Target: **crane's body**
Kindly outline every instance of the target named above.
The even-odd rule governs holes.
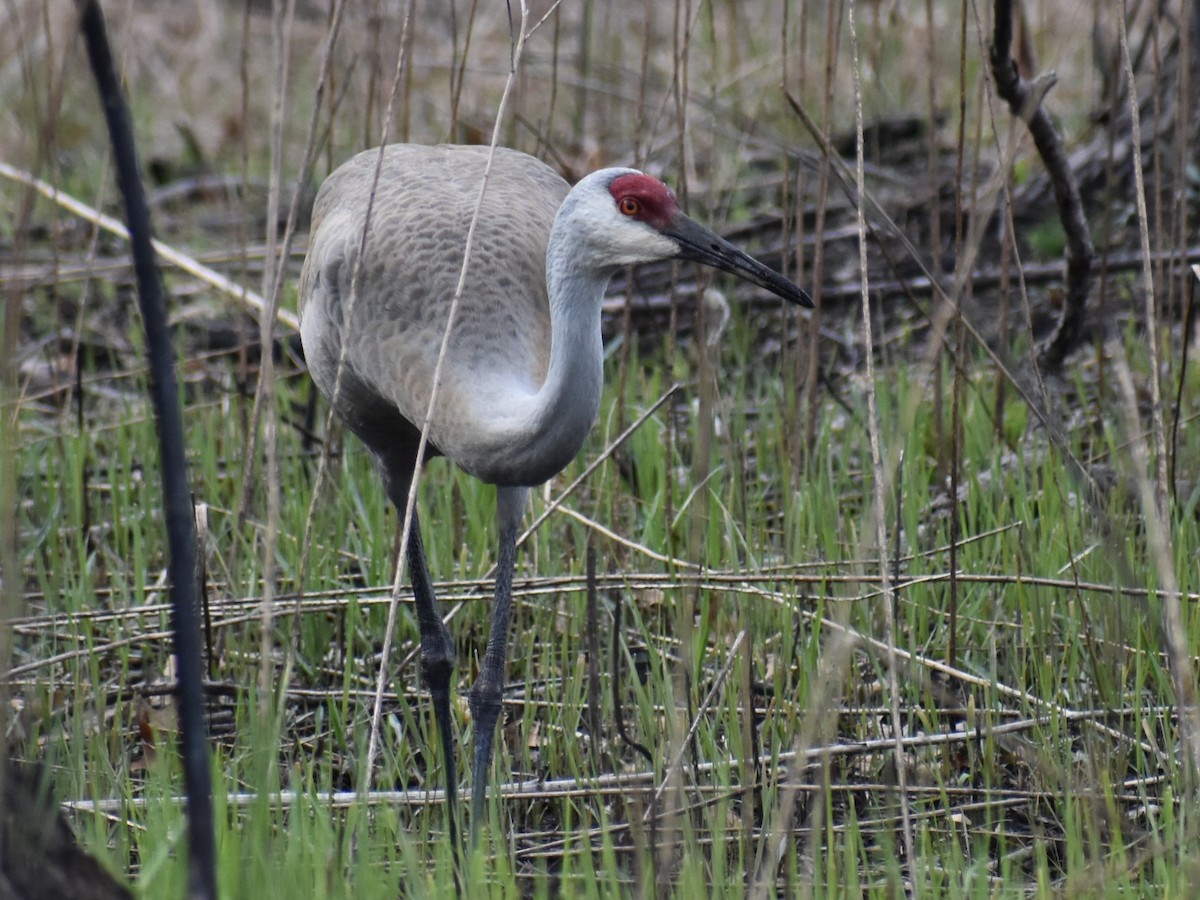
[[[338,319],[347,301],[379,151],[362,152],[332,174],[322,186],[314,206],[312,243],[301,284],[304,345],[319,348],[309,366],[319,387],[332,391],[341,337],[349,335],[339,412],[370,447],[386,437],[379,430],[408,430],[425,417],[440,348],[487,159],[487,148],[425,147],[392,144],[385,151],[353,316],[348,325]],[[429,442],[467,471],[488,482],[537,484],[547,478],[517,478],[515,457],[526,456],[525,445],[539,433],[530,420],[550,363],[551,328],[545,276],[546,247],[554,217],[570,186],[547,167],[526,155],[497,149],[496,178],[484,196],[468,270],[442,368],[439,401],[430,425]],[[513,272],[540,272],[541,279],[495,278],[487,262],[498,257],[510,259]],[[431,214],[438,218],[440,228],[428,228]],[[517,239],[531,230],[540,240]]]
[[[803,291],[686,217],[662,182],[631,169],[606,169],[589,175],[573,189],[548,166],[522,153],[497,148],[477,222],[467,272],[441,366],[436,405],[430,418],[426,456],[443,455],[469,473],[496,486],[500,550],[491,631],[480,675],[469,696],[476,727],[472,835],[480,825],[493,732],[500,708],[516,536],[529,488],[550,479],[578,453],[598,413],[602,384],[601,303],[610,275],[623,266],[665,258],[694,259],[732,272],[801,305],[812,305]],[[379,149],[362,152],[331,174],[318,193],[300,289],[301,333],[310,372],[345,424],[366,444],[378,462],[390,499],[402,510],[418,462],[418,442],[488,158],[487,147],[393,145],[386,147],[367,226]],[[422,640],[422,671],[433,698],[446,764],[452,824],[456,785],[449,711],[449,683],[455,644],[437,615],[416,517],[407,549]]]

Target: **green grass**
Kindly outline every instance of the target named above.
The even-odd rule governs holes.
[[[618,896],[657,873],[682,890],[740,896],[766,840],[763,828],[797,770],[790,756],[802,732],[840,745],[874,741],[804,773],[781,878],[798,883],[810,857],[816,894],[891,893],[905,878],[887,708],[886,655],[852,651],[844,681],[822,680],[822,659],[847,652],[832,637],[838,622],[865,635],[883,636],[877,565],[868,552],[869,471],[861,384],[842,386],[852,415],[829,403],[814,446],[796,448],[787,420],[788,392],[773,365],[748,363],[761,333],[738,320],[723,361],[709,480],[697,490],[694,389],[652,417],[621,451],[626,476],[606,462],[566,505],[630,541],[704,566],[701,572],[661,562],[595,534],[602,578],[601,635],[588,642],[582,562],[589,530],[575,517],[551,515],[520,558],[507,707],[494,781],[546,780],[547,790],[491,806],[494,841],[472,861],[472,882],[495,894]],[[1150,897],[1183,890],[1192,874],[1197,830],[1176,753],[1177,726],[1154,598],[1119,596],[1116,585],[1153,587],[1157,580],[1122,476],[1099,510],[1088,510],[1058,451],[1030,424],[1015,443],[996,440],[987,380],[972,381],[964,398],[955,670],[976,681],[934,675],[950,649],[949,512],[936,473],[933,407],[903,366],[879,384],[884,451],[904,453],[887,521],[901,523],[896,645],[917,657],[899,669],[911,819],[923,886],[941,897],[1055,892],[1076,877]],[[329,807],[326,791],[360,789],[395,527],[363,450],[349,439],[317,512],[305,591],[329,591],[296,622],[287,596],[277,606],[273,693],[257,695],[259,632],[252,589],[261,577],[261,524],[253,514],[239,530],[230,516],[248,473],[239,456],[242,400],[224,392],[232,362],[213,361],[203,382],[190,384],[187,423],[197,499],[209,504],[215,681],[222,684],[215,749],[221,886],[225,895],[349,896],[436,895],[452,888],[442,809],[406,803]],[[18,662],[79,651],[22,677],[30,741],[56,766],[58,789],[71,798],[139,798],[112,819],[75,812],[83,838],[117,870],[131,870],[143,897],[179,895],[183,881],[178,775],[169,706],[139,694],[168,676],[165,631],[153,428],[136,393],[111,401],[97,387],[86,393],[86,427],[26,411],[19,450],[22,548],[34,608],[48,615],[20,629]],[[492,491],[436,462],[427,471],[421,498],[430,563],[440,579],[478,579],[493,559]],[[412,662],[393,675],[377,787],[441,787],[429,713]],[[281,428],[280,592],[292,592],[315,464],[295,429]],[[651,748],[654,770],[617,737],[606,677],[601,735],[587,735],[585,658],[595,645],[607,673],[614,592],[623,606],[621,701],[631,737]],[[552,483],[551,493],[570,482],[632,416],[658,398],[670,362],[651,351],[632,362],[625,397],[608,392],[600,423],[582,456]],[[460,646],[459,691],[466,691],[487,629],[486,585],[445,583],[443,600],[468,599],[452,627]],[[1196,520],[1174,520],[1175,578],[1195,593]],[[679,811],[652,830],[642,819],[672,757],[683,765],[664,802]],[[307,386],[290,371],[281,380],[281,420],[298,421]],[[1117,461],[1125,436],[1104,420],[1082,437]],[[393,660],[408,656],[417,636],[405,603]],[[836,717],[805,732],[807,711],[828,706]],[[645,848],[653,839],[676,848],[655,863]],[[281,789],[296,795],[284,810],[265,799]],[[260,799],[230,806],[225,792],[252,792]],[[1097,522],[1107,521],[1120,537],[1106,545]],[[683,607],[697,611],[690,629],[678,620]],[[462,703],[460,747],[471,740]],[[617,791],[597,777],[628,779]]]

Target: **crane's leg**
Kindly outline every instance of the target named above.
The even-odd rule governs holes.
[[[471,845],[475,847],[485,816],[485,803],[494,736],[502,705],[502,695],[505,679],[506,650],[511,608],[512,585],[515,562],[515,544],[528,493],[528,488],[497,487],[497,513],[500,535],[491,623],[485,654],[478,676],[469,694],[469,706],[474,727],[474,754],[472,792]]]
[[[430,693],[442,749],[446,781],[446,804],[448,829],[456,848],[459,840],[457,825],[457,780],[450,706],[450,683],[455,661],[455,643],[436,609],[433,588],[426,561],[417,515],[414,508],[407,549],[411,581],[413,588],[421,640],[420,662],[422,679]]]

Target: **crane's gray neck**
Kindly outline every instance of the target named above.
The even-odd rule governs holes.
[[[579,258],[578,250],[557,221],[547,248],[547,285],[549,294],[552,337],[550,358],[546,379],[536,396],[530,414],[530,435],[537,447],[530,447],[531,457],[544,462],[544,477],[534,483],[547,480],[563,468],[577,455],[597,417],[602,390],[603,351],[601,333],[601,304],[612,270],[590,267]]]
[[[546,258],[546,280],[550,304],[551,344],[546,378],[538,389],[523,396],[506,396],[503,411],[494,408],[478,410],[478,417],[496,422],[485,449],[473,463],[463,466],[486,480],[501,485],[538,485],[556,475],[577,455],[598,415],[602,384],[601,302],[614,267],[605,262],[605,249],[596,239],[574,192],[569,194],[558,214],[549,237]]]

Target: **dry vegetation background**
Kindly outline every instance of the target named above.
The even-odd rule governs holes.
[[[714,360],[692,333],[725,305],[697,304],[693,274],[655,266],[615,279],[604,328],[621,361],[618,395],[642,409],[658,394],[625,387],[640,352],[694,388],[664,418],[686,420],[695,410],[711,431],[678,439],[706,448],[726,421],[779,433],[778,455],[754,454],[754,437],[728,439],[753,479],[812,477],[829,457],[848,456],[848,480],[821,514],[845,526],[832,550],[800,550],[783,487],[757,507],[767,544],[741,555],[725,546],[706,559],[704,539],[665,526],[655,550],[710,567],[713,580],[661,574],[638,551],[615,539],[610,549],[647,625],[631,644],[658,636],[691,632],[692,590],[792,593],[793,656],[774,648],[760,659],[732,636],[742,626],[695,617],[708,643],[688,699],[721,685],[740,649],[747,657],[746,693],[730,699],[730,723],[775,715],[770,692],[749,696],[751,666],[757,689],[817,693],[828,723],[798,708],[756,771],[755,817],[738,805],[728,831],[745,844],[727,884],[718,877],[720,836],[708,820],[696,827],[705,864],[699,885],[776,884],[764,863],[794,833],[819,836],[827,813],[828,846],[854,836],[861,853],[812,862],[812,839],[781,867],[779,893],[811,883],[812,869],[899,895],[923,853],[949,867],[930,834],[989,860],[977,894],[1098,891],[1110,876],[1130,879],[1143,896],[1156,896],[1155,865],[1171,867],[1183,886],[1197,873],[1187,699],[1196,671],[1200,383],[1187,361],[1200,271],[1200,3],[1023,0],[1014,52],[1025,78],[1055,72],[1045,99],[1065,139],[1098,254],[1086,312],[1063,366],[1038,365],[1064,311],[1063,238],[1051,186],[1024,127],[996,96],[989,72],[992,5],[981,1],[860,2],[855,6],[869,227],[866,274],[872,289],[874,341],[863,330],[854,178],[856,73],[846,3],[752,0],[530,4],[532,32],[498,140],[546,159],[570,179],[604,165],[635,165],[663,176],[692,213],[804,285],[819,299],[813,316],[781,316],[756,293],[731,293],[747,354],[734,364],[760,393],[720,405],[710,384]],[[387,599],[389,523],[347,446],[349,473],[329,502],[377,518],[371,539],[330,550],[328,543],[370,528],[333,517],[317,525],[312,558],[299,545],[324,412],[308,409],[295,328],[286,320],[302,258],[308,205],[319,179],[356,151],[380,142],[386,109],[390,141],[487,143],[511,68],[515,10],[500,2],[365,0],[346,4],[327,58],[335,3],[114,0],[103,5],[123,70],[160,239],[285,310],[272,335],[261,330],[245,296],[171,269],[172,303],[189,411],[230,429],[211,453],[196,449],[197,499],[215,504],[208,592],[216,615],[218,672],[212,677],[214,740],[234,758],[258,677],[279,683],[302,636],[281,625],[276,657],[257,655],[259,602],[301,586],[316,603],[307,615],[334,621],[352,582],[377,627]],[[68,0],[8,0],[0,7],[0,302],[4,303],[0,452],[2,618],[16,624],[1,643],[10,754],[38,760],[87,705],[87,729],[113,753],[103,764],[61,762],[57,794],[106,798],[110,765],[137,784],[169,734],[160,541],[150,465],[117,437],[146,419],[136,317],[125,243],[29,187],[29,176],[111,213],[117,206],[100,112]],[[907,554],[973,537],[952,526],[955,511],[975,509],[962,458],[973,441],[1002,448],[984,479],[1024,473],[1037,495],[1049,456],[1064,454],[1062,509],[1094,503],[1094,529],[1054,568],[1000,545],[980,578],[993,578],[1023,598],[963,610],[977,640],[944,638],[957,627],[957,587],[940,597],[933,624],[896,623],[876,584],[900,574],[900,560],[880,566],[870,480],[892,489],[916,465],[921,508],[897,527]],[[328,696],[353,700],[348,734],[366,728],[378,637],[364,620],[352,686],[337,695],[346,660],[322,660],[280,690],[283,768],[313,756],[334,760],[323,788],[353,790],[362,771],[353,738],[331,738],[322,715]],[[1083,597],[1125,597],[1110,571],[1085,591],[1077,560],[1123,553],[1128,534],[1129,598],[1146,589],[1178,590],[1169,612],[1136,605],[1136,638],[1116,604],[1097,615],[1110,642],[1075,647],[1092,624]],[[1039,758],[1036,741],[985,748],[953,738],[974,725],[989,679],[1050,677],[999,692],[1002,719],[1015,734],[1059,716],[1077,730]],[[529,893],[539,866],[566,873],[557,842],[572,817],[547,808],[521,809],[511,864]],[[866,360],[879,365],[892,413],[918,448],[873,464],[865,443],[845,450],[848,430],[865,435]],[[675,882],[686,889],[686,849],[673,859],[627,823],[616,839],[621,888]],[[472,531],[470,487],[455,484],[441,578],[482,576],[489,560],[487,523]],[[841,790],[825,809],[770,793],[793,776],[783,756],[823,744],[848,754],[821,776]],[[112,617],[80,637],[78,611],[55,608],[56,565],[93,572],[97,609],[138,608],[147,618]],[[1056,631],[1043,656],[1091,657],[1093,669],[1064,662],[1052,677],[1021,656],[1049,605],[1062,604],[1075,635]],[[114,848],[118,868],[145,873],[119,823],[88,820],[89,846]],[[582,508],[636,543],[628,502],[597,487]],[[79,495],[53,480],[75,470],[46,461],[74,439],[92,436]],[[582,595],[581,553],[534,545],[527,588],[549,558]],[[1105,694],[1101,674],[1109,665],[1140,685],[1142,667],[1152,669],[1161,693],[1131,700],[1141,688]],[[542,708],[508,731],[533,754],[558,720]],[[897,733],[926,748],[907,784],[884,750]],[[398,722],[423,704],[410,663],[389,697]],[[469,610],[459,628],[461,669],[480,644],[486,610]],[[1055,800],[1073,789],[1103,791],[1081,821],[1065,821]],[[920,674],[905,697],[903,725],[893,693],[897,646]],[[1140,144],[1135,134],[1116,17],[1127,14]],[[632,821],[649,803],[649,778],[605,813]],[[87,538],[57,538],[73,552],[52,559],[45,535],[84,522]],[[871,608],[849,618],[820,604],[842,590]],[[127,491],[137,520],[105,521],[108,497]],[[692,664],[663,636],[663,681]],[[858,628],[858,642],[798,637],[805,630]],[[689,500],[708,463],[683,472],[675,500]],[[637,460],[617,453],[613,482],[635,484]],[[551,615],[518,623],[517,630],[578,630]],[[533,685],[562,660],[534,658],[520,675]],[[254,424],[279,421],[293,439],[273,457],[270,430]],[[1164,808],[1182,821],[1169,844],[1154,824]],[[985,407],[977,435],[963,424],[969,399]],[[1018,585],[1023,565],[1046,579],[1042,594]],[[1155,456],[1139,475],[1125,469],[1145,443]],[[897,782],[928,806],[892,806]],[[228,789],[256,788],[252,767],[238,770]],[[421,810],[400,829],[437,833]],[[403,780],[422,757],[388,761]],[[104,685],[104,702],[82,701],[85,684]],[[574,631],[563,659],[575,661],[585,639]],[[1012,509],[996,520],[998,530],[1023,527]],[[785,564],[826,560],[811,577]],[[585,532],[576,521],[560,524],[555,539]],[[471,600],[474,583],[456,584],[453,599]],[[953,553],[930,579],[951,580]],[[281,483],[286,527],[275,537]],[[1003,603],[1026,603],[1007,623]]]

